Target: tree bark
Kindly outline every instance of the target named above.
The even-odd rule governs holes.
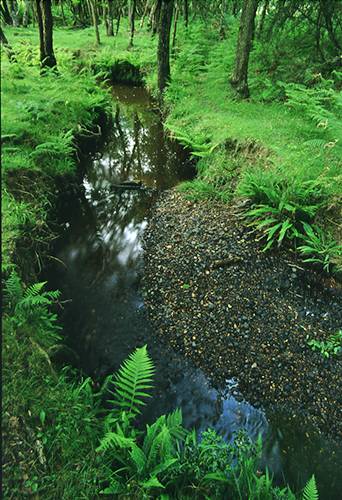
[[[156,34],[159,28],[161,13],[161,9],[162,1],[164,0],[156,0],[154,6],[151,13],[152,35],[153,36]]]
[[[162,0],[161,7],[159,29],[158,52],[158,87],[161,97],[170,79],[170,34],[174,0]]]
[[[1,3],[0,7],[4,22],[9,25],[13,25],[13,20],[8,7],[7,2],[6,0],[3,0]]]
[[[129,15],[130,35],[130,39],[128,47],[129,48],[133,47],[134,34],[135,30],[135,22],[136,4],[136,0],[129,0]]]
[[[89,5],[92,17],[93,25],[95,30],[96,44],[98,47],[100,44],[100,37],[98,23],[98,14],[96,5],[94,0],[88,0]]]
[[[231,84],[241,97],[245,98],[249,97],[248,80],[248,69],[249,57],[253,39],[255,18],[258,2],[258,0],[244,0],[239,29],[236,53],[235,65],[233,73],[230,79]]]
[[[173,48],[174,48],[176,43],[177,25],[179,10],[178,3],[176,3],[176,5],[174,9],[174,17],[173,30],[172,47]]]
[[[57,65],[53,49],[53,21],[51,7],[51,0],[36,0],[37,14],[38,24],[39,28],[40,48],[40,61],[42,70],[45,68],[56,68]]]
[[[14,52],[5,35],[0,25],[0,39],[1,43],[4,47],[7,54],[8,58],[10,62],[16,62],[16,57]]]
[[[189,7],[188,0],[184,0],[184,21],[186,29],[188,27],[189,17]]]
[[[10,5],[11,15],[13,22],[13,26],[18,27],[19,25],[18,12],[18,8],[16,0],[10,0]]]
[[[264,0],[264,2],[262,10],[259,24],[258,28],[258,32],[257,34],[258,38],[260,37],[263,31],[264,25],[265,20],[267,11],[269,4],[269,0]]]
[[[114,36],[113,23],[113,16],[114,18],[113,11],[113,0],[108,0],[107,19],[107,27],[108,25],[107,31],[107,35],[110,36]]]
[[[333,23],[332,21],[335,9],[336,2],[333,0],[320,0],[321,9],[325,20],[325,24],[329,35],[329,37],[336,50],[336,55],[340,55],[341,48],[341,44],[338,39],[334,31]]]

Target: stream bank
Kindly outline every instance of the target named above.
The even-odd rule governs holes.
[[[279,421],[283,420],[292,435],[292,445],[305,449],[318,438],[323,440],[320,446],[330,461],[337,459],[337,470],[341,463],[341,447],[330,444],[330,438],[337,444],[342,436],[341,417],[341,358],[325,359],[307,346],[307,339],[323,339],[341,327],[342,319],[341,290],[333,280],[327,280],[312,270],[304,269],[293,253],[282,251],[263,253],[260,245],[242,224],[232,207],[218,203],[188,201],[176,190],[165,192],[158,201],[144,236],[145,260],[144,297],[150,320],[160,339],[182,353],[205,372],[214,383],[224,385],[226,381],[235,378],[243,398],[257,407],[263,407],[274,428],[279,428]],[[314,462],[313,454],[305,459]],[[331,490],[328,498],[335,498]]]

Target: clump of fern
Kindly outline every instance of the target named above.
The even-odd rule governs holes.
[[[324,232],[321,228],[316,225],[311,225],[303,222],[304,234],[300,237],[303,242],[304,243],[297,248],[304,258],[304,262],[312,262],[321,264],[324,270],[328,272],[335,268],[337,272],[342,272],[342,246],[337,243],[330,234]]]
[[[58,301],[60,294],[59,290],[53,291],[43,290],[48,282],[35,283],[25,288],[17,273],[13,271],[6,282],[4,297],[6,306],[11,322],[18,328],[28,326],[34,333],[41,346],[50,346],[52,340],[59,340],[58,330],[61,329],[57,323],[57,315],[51,309],[54,304]]]
[[[104,452],[124,467],[114,471],[110,478],[110,485],[102,492],[106,494],[130,494],[137,497],[142,497],[153,489],[163,489],[162,477],[168,469],[174,465],[177,460],[177,444],[183,441],[186,433],[182,426],[182,416],[180,410],[176,410],[168,416],[162,415],[151,426],[147,425],[143,439],[132,423],[137,415],[141,412],[140,407],[146,404],[144,399],[151,396],[145,391],[152,388],[151,384],[154,371],[154,366],[145,346],[135,350],[123,364],[117,374],[106,381],[106,385],[115,386],[110,391],[114,397],[109,402],[114,406],[105,421],[106,432],[99,445],[98,452]]]
[[[277,172],[257,169],[253,171],[247,171],[237,189],[237,194],[252,201],[252,207],[243,214],[244,218],[248,220],[248,224],[261,233],[261,239],[266,239],[265,251],[276,243],[279,247],[285,239],[293,239],[299,237],[303,231],[302,227],[304,223],[312,220],[323,204],[325,197],[323,186],[316,181],[300,181],[277,176]]]

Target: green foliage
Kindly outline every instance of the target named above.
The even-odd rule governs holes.
[[[251,199],[253,203],[253,207],[245,212],[244,217],[250,220],[249,224],[262,233],[262,238],[266,238],[265,251],[276,242],[279,247],[285,238],[290,239],[298,238],[303,231],[302,227],[306,220],[310,220],[314,217],[324,201],[324,190],[318,182],[312,181],[303,181],[296,179],[288,180],[277,175],[272,171],[256,170],[252,172],[246,172],[237,190],[238,195]]]
[[[11,320],[17,328],[22,327],[28,324],[35,331],[35,335],[39,344],[46,347],[50,345],[52,339],[55,340],[59,339],[57,332],[59,328],[57,324],[57,315],[51,312],[51,306],[56,303],[60,295],[60,291],[43,291],[47,282],[36,283],[31,285],[25,289],[17,273],[13,271],[7,281],[4,294],[8,309],[11,316]]]
[[[302,499],[305,500],[317,500],[320,498],[319,497],[314,474],[307,482],[303,491],[303,495]]]
[[[261,453],[261,438],[256,444],[252,444],[243,432],[238,435],[233,446],[228,444],[211,429],[203,433],[201,440],[198,440],[194,431],[189,433],[183,428],[181,410],[176,410],[167,416],[163,415],[141,432],[134,425],[134,418],[137,414],[138,407],[131,404],[131,397],[133,381],[138,379],[144,386],[144,392],[134,390],[134,399],[142,403],[146,396],[145,390],[150,388],[150,379],[152,364],[145,346],[138,349],[124,362],[116,376],[107,378],[104,389],[114,383],[118,389],[114,401],[109,402],[114,405],[105,420],[105,432],[96,451],[106,456],[113,468],[109,478],[109,485],[102,492],[103,494],[123,496],[127,495],[133,498],[154,498],[157,494],[164,498],[231,498],[248,498],[261,500],[278,498],[295,499],[289,488],[273,488],[272,479],[267,471],[263,474],[258,472],[258,465]],[[141,368],[144,364],[148,376],[147,387]]]
[[[292,83],[288,84],[283,84],[287,99],[286,104],[306,116],[315,123],[316,127],[323,129],[323,130],[330,129],[333,139],[323,145],[324,148],[333,148],[342,136],[342,100],[341,93],[333,90],[333,80],[325,80],[320,76],[320,81],[315,87],[309,88],[305,85]],[[312,141],[305,142],[312,145]]]
[[[313,339],[308,341],[308,345],[314,350],[318,350],[324,357],[329,358],[330,356],[334,356],[338,355],[341,351],[342,347],[342,330],[340,330],[334,334],[330,335],[326,341],[321,341]]]
[[[342,246],[337,243],[332,237],[331,235],[324,231],[316,225],[310,225],[303,222],[303,226],[305,234],[300,237],[303,240],[304,244],[298,247],[298,250],[304,258],[305,256],[304,262],[313,262],[320,263],[326,272],[329,272],[332,268],[339,272],[342,270]]]
[[[141,399],[151,397],[147,391],[153,387],[151,384],[154,371],[152,360],[149,357],[146,346],[145,346],[133,352],[127,360],[123,363],[114,380],[115,392],[112,392],[115,398],[111,402],[115,405],[122,411],[126,412],[128,416],[133,418],[141,412],[139,407],[147,404]]]

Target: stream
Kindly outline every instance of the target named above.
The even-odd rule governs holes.
[[[149,213],[159,192],[195,176],[195,165],[181,145],[166,138],[160,115],[155,110],[147,92],[143,88],[115,85],[113,89],[115,115],[113,127],[100,151],[90,155],[82,167],[84,171],[83,186],[75,196],[64,195],[62,217],[63,229],[55,247],[56,262],[46,271],[50,287],[61,289],[64,299],[72,299],[64,305],[62,319],[70,360],[66,354],[64,361],[72,364],[97,380],[116,370],[124,359],[138,346],[146,344],[156,366],[155,388],[141,423],[150,422],[158,416],[171,411],[178,407],[182,408],[184,425],[200,432],[209,427],[215,428],[227,441],[231,441],[237,431],[244,429],[253,440],[261,433],[264,442],[263,465],[267,465],[280,483],[285,479],[295,489],[301,488],[314,472],[320,488],[320,499],[338,499],[342,488],[338,465],[341,460],[341,450],[336,451],[321,437],[301,428],[300,424],[280,414],[266,415],[262,409],[254,407],[244,400],[238,390],[236,380],[227,380],[224,388],[213,387],[202,371],[194,366],[185,358],[157,340],[149,323],[142,295],[143,263],[142,236],[148,222]]]

